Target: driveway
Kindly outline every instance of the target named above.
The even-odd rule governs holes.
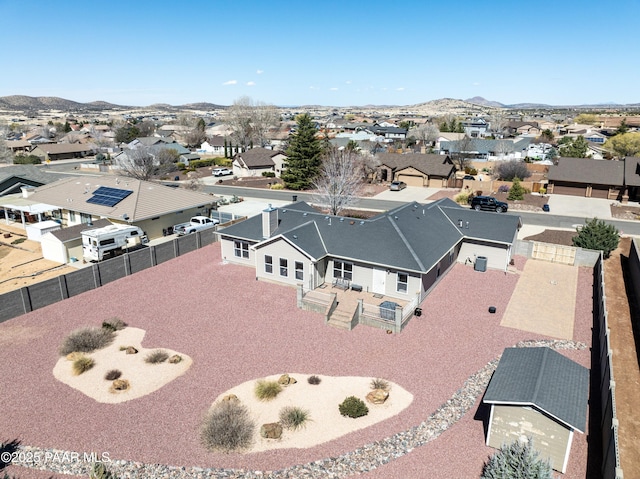
[[[440,188],[415,187],[409,186],[400,191],[396,191],[386,190],[373,197],[377,199],[409,202],[416,201],[421,203],[425,203],[429,197],[441,190]]]
[[[555,215],[574,216],[589,218],[608,219],[612,218],[610,206],[613,200],[594,198],[589,198],[574,196],[551,194],[548,202],[551,213]]]

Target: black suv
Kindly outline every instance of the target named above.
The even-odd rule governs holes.
[[[506,212],[508,208],[508,204],[504,202],[499,201],[492,197],[488,196],[474,196],[471,201],[471,208],[477,210],[477,211],[484,210],[494,211],[499,213]]]

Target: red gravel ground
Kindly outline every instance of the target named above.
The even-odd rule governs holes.
[[[536,339],[530,334],[498,325],[519,276],[498,271],[476,272],[470,267],[455,265],[423,304],[423,316],[414,318],[400,335],[388,335],[384,331],[361,326],[350,332],[325,326],[320,315],[296,309],[293,288],[257,281],[251,268],[221,263],[220,246],[215,244],[84,294],[0,324],[0,376],[2,394],[1,439],[18,439],[28,445],[74,451],[108,452],[111,458],[172,465],[272,470],[335,456],[417,425],[455,393],[471,375],[520,340]],[[415,394],[412,405],[393,419],[309,449],[279,450],[246,454],[221,454],[208,452],[199,444],[199,424],[216,395],[244,381],[286,372],[387,378]],[[73,328],[97,324],[116,315],[132,326],[147,330],[144,347],[168,347],[191,356],[195,362],[186,374],[151,395],[118,405],[100,404],[54,379],[52,372],[60,343]],[[482,421],[474,419],[475,408],[440,438],[367,475],[373,478],[478,477],[484,460],[494,451],[485,446]],[[579,277],[574,339],[591,345],[591,270],[582,268]],[[575,434],[566,479],[586,477],[587,435]],[[588,367],[589,349],[562,353]],[[48,477],[39,473],[29,476],[22,468],[10,467],[7,472],[26,477]],[[497,314],[488,314],[489,305],[497,306]],[[516,265],[522,271],[524,258],[517,258]]]

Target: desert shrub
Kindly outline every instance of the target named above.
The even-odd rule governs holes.
[[[214,159],[201,159],[197,160],[191,160],[189,163],[190,168],[196,169],[194,168],[196,168],[212,166],[214,163]]]
[[[510,190],[509,185],[503,184],[498,188],[498,192],[502,193],[506,193]]]
[[[484,465],[481,477],[481,479],[497,479],[508,478],[535,479],[552,479],[552,469],[549,462],[539,458],[539,453],[533,447],[531,437],[529,440],[523,443],[517,440],[509,445],[503,445],[496,453],[492,455]]]
[[[311,375],[313,376],[308,377],[307,382],[312,385],[316,385],[320,384],[321,380],[321,378],[315,375]]]
[[[513,179],[513,184],[508,193],[507,199],[512,201],[517,200],[524,200],[525,188],[521,184],[519,179],[517,177]]]
[[[105,329],[113,331],[118,331],[124,329],[127,325],[125,322],[120,319],[116,317],[114,317],[102,323],[102,328]]]
[[[360,399],[354,396],[348,396],[339,406],[339,410],[342,416],[347,416],[353,418],[361,417],[367,415],[369,411],[365,403]]]
[[[459,204],[467,204],[469,201],[469,194],[464,192],[461,192],[454,197],[454,201]]]
[[[262,401],[266,401],[274,399],[282,390],[282,386],[276,381],[258,380],[255,385],[254,392],[257,398]]]
[[[371,381],[370,385],[372,389],[381,389],[385,391],[389,390],[390,386],[389,382],[381,378],[375,378]]]
[[[13,160],[13,164],[41,164],[42,162],[41,158],[35,155],[16,155],[14,159]]]
[[[531,172],[527,168],[526,164],[519,160],[511,160],[502,162],[498,165],[496,169],[496,173],[499,179],[506,181],[511,181],[517,178],[523,180],[531,176]]]
[[[270,189],[275,190],[280,190],[284,189],[284,185],[280,183],[276,183],[271,185]]]
[[[201,440],[205,447],[210,450],[221,450],[227,452],[248,447],[251,443],[256,426],[250,417],[247,407],[238,401],[224,401],[216,404],[211,411],[206,417],[201,428]]]
[[[105,380],[107,380],[112,381],[120,378],[122,374],[123,373],[119,370],[115,369],[113,370],[109,370],[105,375]]]
[[[539,194],[541,195],[545,195],[547,190],[545,189],[547,188],[541,187],[539,190]]]
[[[89,479],[117,479],[117,476],[107,468],[107,466],[102,462],[94,462],[89,475]]]
[[[88,327],[73,331],[63,342],[59,352],[64,356],[72,352],[83,352],[88,353],[108,346],[113,340],[115,336],[113,331],[100,328]]]
[[[84,356],[75,360],[72,366],[74,375],[79,375],[91,369],[95,364],[94,359]]]
[[[145,358],[145,362],[152,364],[157,364],[161,363],[165,361],[169,358],[169,354],[163,350],[159,349],[151,352]]]
[[[12,241],[11,244],[14,245],[20,244],[24,242],[28,238],[21,237],[23,238],[18,238]]]
[[[292,406],[286,406],[281,409],[279,413],[279,420],[282,426],[286,428],[295,430],[299,428],[304,426],[307,421],[310,420],[310,413],[306,410],[298,407]]]
[[[263,173],[262,171],[262,176],[265,177],[271,177],[271,178],[275,177],[275,173],[271,171],[264,171]]]

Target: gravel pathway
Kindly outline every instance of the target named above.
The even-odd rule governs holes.
[[[350,332],[328,328],[318,315],[295,309],[295,290],[255,280],[252,269],[221,263],[219,246],[215,244],[162,265],[85,294],[0,324],[0,371],[3,387],[3,414],[0,418],[0,431],[44,452],[52,450],[106,453],[125,477],[340,477],[371,470],[370,477],[424,477],[425,471],[449,472],[445,477],[476,477],[491,449],[484,446],[482,423],[465,413],[475,406],[503,349],[531,338],[532,334],[498,326],[519,275],[491,271],[480,273],[458,264],[423,303],[423,317],[414,318],[402,334],[393,335],[361,326]],[[384,377],[401,385],[416,396],[410,407],[394,418],[316,447],[243,454],[208,453],[198,442],[198,428],[205,411],[217,395],[241,382],[290,370],[324,375]],[[59,343],[68,332],[78,327],[97,324],[113,315],[147,331],[145,347],[168,347],[188,353],[195,361],[189,372],[153,394],[121,405],[101,405],[55,380],[51,373]],[[590,270],[580,271],[574,342],[590,345]],[[586,466],[586,436],[576,435],[566,477],[583,477]],[[445,461],[439,445],[459,445],[478,434],[481,440],[470,443],[459,462]],[[89,464],[79,459],[45,465],[51,471],[80,473]],[[588,367],[589,349],[567,350],[566,355]],[[488,305],[497,306],[498,314],[488,314]],[[515,265],[522,270],[522,258]]]

